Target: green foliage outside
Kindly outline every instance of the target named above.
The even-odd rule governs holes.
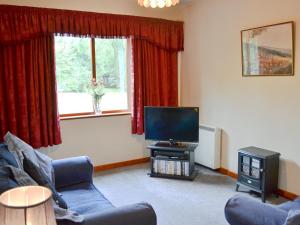
[[[91,47],[91,38],[62,37],[58,36],[55,39],[56,63],[56,69],[58,88],[58,92],[67,92],[86,93],[89,85],[92,79],[92,70]],[[119,88],[120,72],[120,68],[119,63],[125,63],[120,61],[120,54],[123,56],[126,49],[126,40],[118,39],[95,39],[95,44],[97,80],[103,82],[105,88],[109,91],[116,90]]]

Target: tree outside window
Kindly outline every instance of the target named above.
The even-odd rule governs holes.
[[[103,86],[104,92],[101,102],[101,107],[103,111],[128,110],[127,75],[127,39],[104,39],[94,38],[96,39],[75,37],[55,36],[55,43],[56,71],[57,80],[58,98],[59,111],[61,115],[84,114],[89,114],[93,113],[93,99],[91,93],[88,89],[93,79]]]

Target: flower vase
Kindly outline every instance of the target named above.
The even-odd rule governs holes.
[[[101,110],[100,99],[98,99],[94,98],[93,100],[93,104],[94,112],[96,115],[100,115],[101,114]]]

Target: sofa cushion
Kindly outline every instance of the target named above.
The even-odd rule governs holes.
[[[68,207],[66,203],[59,194],[56,190],[47,176],[44,172],[29,159],[28,160],[27,156],[24,156],[23,165],[25,172],[27,172],[31,177],[31,178],[35,180],[39,185],[44,186],[48,188],[52,191],[52,196],[56,204],[60,207],[64,209],[67,209]]]
[[[287,212],[276,207],[272,205],[263,203],[254,198],[252,198],[240,195],[236,195],[229,199],[225,207],[225,216],[230,225],[236,225],[283,225],[286,219],[288,214]]]
[[[55,185],[55,179],[54,170],[52,164],[52,158],[51,158],[45,154],[44,154],[37,150],[34,150],[36,156],[38,160],[38,164],[42,171],[48,176],[50,180],[53,185],[54,187]]]
[[[13,175],[14,179],[18,185],[19,186],[34,186],[38,185],[37,182],[36,182],[31,178],[29,174],[28,174],[22,169],[11,166],[7,166],[10,170]]]
[[[13,175],[8,167],[0,167],[0,194],[1,194],[6,191],[13,188],[17,187],[18,185],[14,179],[13,180]]]
[[[24,155],[25,155],[41,169],[48,177],[53,184],[54,186],[54,171],[52,165],[52,159],[45,155],[36,151],[28,144],[16,136],[12,134],[8,131],[4,138],[10,152],[13,153],[18,163],[19,168],[23,169],[23,165]]]
[[[293,209],[294,210],[300,210],[300,202],[296,201],[289,201],[287,202],[286,202],[278,206],[281,209],[287,212],[288,212]]]
[[[300,210],[290,210],[288,214],[288,216],[286,220],[284,225],[299,225],[300,223]]]
[[[18,167],[17,161],[16,160],[14,156],[8,149],[7,145],[3,143],[0,143],[0,159],[2,159],[9,165],[16,167]]]
[[[62,193],[62,195],[63,199],[67,202],[69,209],[73,210],[80,214],[85,216],[91,214],[98,213],[102,211],[107,209],[114,208],[114,207],[103,195],[103,194],[98,191],[93,184],[89,183],[82,183],[78,184],[57,190]]]

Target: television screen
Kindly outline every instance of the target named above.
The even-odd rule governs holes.
[[[199,136],[199,107],[145,107],[144,122],[145,120],[145,138],[148,140],[164,141],[187,142],[198,142]]]

